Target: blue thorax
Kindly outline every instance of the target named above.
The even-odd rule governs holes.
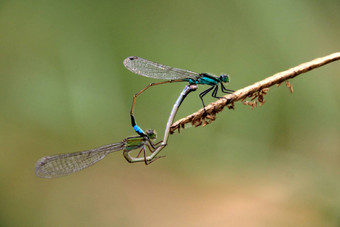
[[[191,84],[195,84],[210,85],[216,85],[221,82],[219,78],[217,77],[212,76],[206,73],[201,73],[199,77],[196,79],[188,78],[184,80],[188,82]]]

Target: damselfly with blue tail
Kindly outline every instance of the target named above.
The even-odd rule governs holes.
[[[155,83],[151,83],[140,91],[134,95],[131,109],[130,113],[133,127],[135,125],[133,121],[134,119],[133,114],[135,103],[136,98],[142,93],[149,88],[153,86],[167,83],[180,82],[187,82],[191,85],[206,85],[211,86],[199,94],[204,110],[205,110],[205,105],[203,99],[203,97],[211,91],[212,91],[212,97],[217,98],[223,98],[216,95],[220,84],[222,93],[230,94],[234,92],[234,91],[225,88],[224,83],[229,83],[230,79],[228,74],[223,74],[218,77],[211,75],[207,73],[198,73],[187,70],[172,67],[153,62],[136,56],[132,56],[125,59],[123,63],[126,68],[132,72],[139,75],[151,78],[167,80],[162,82]],[[141,135],[142,131],[138,132],[135,127],[135,131]]]

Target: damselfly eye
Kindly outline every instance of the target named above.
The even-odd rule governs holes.
[[[149,131],[148,129],[146,133],[148,137],[152,140],[157,138],[157,134],[155,130],[149,129]]]
[[[224,74],[220,75],[220,80],[225,83],[229,83],[230,82],[229,75],[227,74]]]

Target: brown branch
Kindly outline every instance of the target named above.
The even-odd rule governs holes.
[[[253,108],[256,107],[258,102],[259,102],[261,106],[264,102],[264,96],[268,91],[270,87],[276,84],[279,86],[282,82],[286,81],[286,85],[293,93],[293,88],[287,79],[291,79],[301,74],[322,66],[332,62],[340,59],[340,52],[337,52],[324,57],[318,58],[308,62],[304,63],[292,68],[282,72],[277,73],[263,80],[246,87],[238,90],[231,94],[226,95],[222,98],[206,106],[206,114],[203,109],[203,108],[192,114],[173,123],[170,130],[171,135],[176,129],[180,133],[180,128],[184,128],[186,123],[190,123],[196,127],[201,125],[204,126],[212,122],[216,119],[216,114],[224,109],[225,105],[230,109],[234,109],[234,103],[237,101],[242,101],[245,105],[249,105]],[[246,98],[250,98],[250,101],[244,101]]]

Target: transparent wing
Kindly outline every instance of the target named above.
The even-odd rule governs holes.
[[[111,144],[102,146],[97,148],[85,151],[49,156],[44,157],[37,161],[35,168],[35,174],[39,177],[45,178],[49,178],[58,177],[66,175],[79,171],[92,165],[102,159],[107,155],[112,152],[121,150],[125,148],[125,142],[121,142],[119,143]]]
[[[126,58],[123,63],[126,68],[132,72],[139,75],[151,78],[169,80],[183,79],[187,78],[196,79],[199,77],[199,74],[197,73],[182,69],[171,67],[150,61],[139,57],[133,56]]]

